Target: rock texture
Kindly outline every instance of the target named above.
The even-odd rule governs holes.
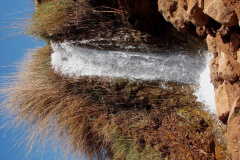
[[[218,118],[224,123],[228,125],[227,139],[230,153],[232,154],[233,159],[240,159],[240,117],[239,113],[240,101],[240,79],[239,81],[240,73],[240,20],[240,0],[173,0],[169,1],[165,0],[158,0],[158,8],[160,12],[164,17],[166,21],[171,22],[178,31],[187,32],[194,30],[198,36],[205,38],[210,52],[214,53],[214,57],[210,63],[211,75],[211,79],[215,89],[215,98]]]
[[[237,98],[234,102],[232,106],[231,111],[229,115],[228,122],[228,130],[226,138],[228,142],[228,144],[231,148],[230,149],[230,153],[232,154],[232,158],[233,160],[237,159],[236,160],[240,159],[240,151],[239,153],[240,147],[240,114],[240,99],[238,96]]]

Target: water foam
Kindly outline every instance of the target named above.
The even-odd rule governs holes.
[[[200,78],[198,82],[199,84],[199,89],[193,94],[198,97],[197,100],[197,101],[202,103],[207,107],[205,108],[211,112],[216,114],[216,110],[215,97],[214,87],[212,83],[211,84],[210,73],[209,63],[212,58],[213,58],[213,54],[209,53],[207,54],[206,55],[206,62],[205,64],[206,66],[202,73],[201,72]]]
[[[132,52],[116,51],[96,50],[83,48],[74,46],[69,42],[65,42],[63,43],[52,43],[52,47],[54,52],[52,55],[52,65],[55,70],[64,75],[69,77],[90,76],[120,77],[123,78],[135,79],[148,80],[161,80],[178,82],[187,83],[197,83],[201,72],[205,66],[205,64],[202,56],[199,55],[195,56],[178,53],[177,52],[169,54],[169,52],[163,52],[158,54],[148,53]]]
[[[52,58],[51,62],[54,70],[65,76],[73,77],[86,76],[95,76],[116,77],[146,80],[161,80],[178,82],[192,84],[199,84],[199,89],[194,94],[199,98],[196,100],[206,105],[206,109],[213,113],[216,113],[214,94],[214,90],[213,86],[210,82],[210,74],[209,63],[212,57],[210,53],[203,57],[201,54],[195,55],[188,55],[176,52],[169,51],[167,52],[163,50],[158,54],[131,52],[96,50],[73,46],[71,42],[57,43],[52,43],[52,47],[54,52],[51,57]]]

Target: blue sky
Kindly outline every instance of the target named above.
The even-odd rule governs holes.
[[[16,71],[15,64],[20,61],[27,54],[29,49],[37,48],[44,45],[44,43],[38,40],[20,33],[23,32],[23,29],[15,28],[16,25],[24,25],[27,18],[31,17],[31,15],[34,10],[33,1],[31,0],[0,0],[0,47],[1,51],[0,66],[0,87],[3,83],[3,77],[12,73]],[[0,160],[21,160],[25,159],[32,160],[41,160],[39,159],[48,160],[52,160],[56,159],[58,160],[65,159],[60,157],[60,151],[56,151],[51,149],[52,147],[50,143],[47,148],[49,151],[43,154],[41,147],[37,146],[40,151],[33,151],[30,155],[26,157],[28,149],[26,146],[26,142],[22,139],[27,138],[19,131],[14,131],[11,127],[8,131],[6,128],[0,129]],[[0,126],[2,125],[4,119],[2,115],[0,118]],[[22,145],[18,146],[20,142]]]

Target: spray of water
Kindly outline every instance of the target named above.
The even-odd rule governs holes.
[[[132,52],[115,51],[97,50],[89,49],[73,46],[71,42],[55,43],[52,42],[52,47],[54,52],[51,57],[52,61],[51,62],[54,70],[65,76],[73,77],[86,76],[120,77],[130,79],[153,80],[158,80],[171,81],[192,84],[200,84],[199,88],[195,94],[198,98],[198,101],[204,103],[211,112],[215,113],[214,92],[213,86],[210,82],[210,70],[208,66],[211,56],[204,56],[199,54],[195,55],[189,55],[177,52],[178,51],[172,52],[159,51],[159,54]]]
[[[60,44],[56,43],[52,43],[52,47],[54,51],[52,55],[52,65],[55,70],[62,74],[66,76],[72,77],[85,76],[94,76],[117,77],[133,79],[152,80],[159,80],[172,81],[186,83],[196,83],[200,76],[201,71],[205,65],[202,57],[198,55],[199,56],[186,55],[175,52],[170,54],[168,53],[151,54],[151,53],[128,52],[116,51],[109,51],[88,49],[74,46],[69,42],[65,42]]]
[[[202,103],[205,104],[206,108],[212,113],[216,113],[215,95],[213,83],[212,85],[210,77],[210,72],[209,63],[212,58],[213,58],[213,54],[209,53],[207,54],[206,55],[206,62],[205,64],[206,66],[202,73],[201,72],[200,78],[198,82],[199,84],[199,89],[193,94],[199,98],[196,100]]]

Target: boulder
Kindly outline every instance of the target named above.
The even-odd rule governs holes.
[[[224,123],[226,124],[226,122],[227,122],[230,111],[230,99],[228,93],[229,93],[227,83],[223,83],[223,85],[219,85],[217,89],[215,91],[215,97],[216,105],[217,115],[220,120]]]
[[[240,25],[240,1],[238,0],[224,0],[225,4],[229,5],[227,6],[229,7],[233,8],[231,9],[234,10],[237,15],[239,22],[238,20],[239,27]]]
[[[212,18],[216,21],[228,27],[236,25],[238,22],[237,16],[235,12],[232,8],[227,6],[223,1],[224,0],[214,0],[211,2],[212,1],[208,1],[207,5],[204,6],[204,13],[211,17]]]
[[[199,6],[199,2],[196,0],[189,0],[188,3],[188,8],[187,12],[190,18],[192,23],[198,27],[202,27],[206,25],[209,22],[210,18],[208,15],[204,14],[203,9],[201,8]]]
[[[218,66],[219,66],[217,71],[218,73],[219,78],[225,80],[225,81],[234,82],[238,79],[238,68],[235,68],[236,64],[233,63],[236,63],[230,55],[226,54],[223,52],[221,52],[219,57],[218,60]]]
[[[190,20],[190,18],[187,12],[187,3],[186,3],[183,1],[174,0],[170,1],[164,0],[158,0],[158,9],[161,14],[162,14],[166,21],[171,22],[174,27],[179,31],[182,32],[186,32],[188,28]]]

